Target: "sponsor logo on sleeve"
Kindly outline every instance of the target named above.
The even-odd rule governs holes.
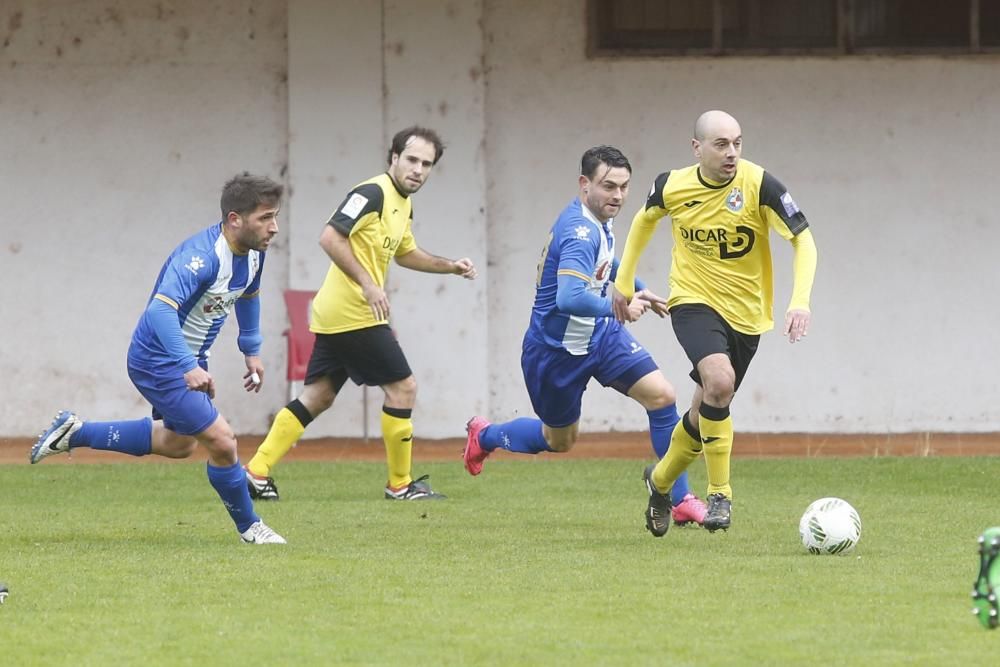
[[[589,239],[589,228],[584,225],[579,225],[574,230],[577,239],[584,240]]]
[[[788,217],[791,217],[800,212],[800,210],[796,203],[788,192],[785,192],[780,199],[784,208],[785,212]]]
[[[363,209],[368,202],[368,198],[358,193],[353,193],[341,209],[342,214],[343,214],[351,219],[356,219],[358,215]]]

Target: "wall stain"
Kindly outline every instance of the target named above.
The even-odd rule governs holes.
[[[20,242],[14,241],[16,242],[12,242],[8,245],[8,249],[11,254],[17,254],[21,252],[23,246]]]
[[[113,7],[106,8],[105,14],[109,21],[120,27],[124,23],[123,18],[121,12],[117,8]]]
[[[449,108],[447,101],[442,100],[438,106],[438,110],[441,116],[446,116],[448,112]]]
[[[11,15],[8,21],[8,26],[9,30],[13,33],[20,29],[23,23],[23,16],[22,12],[18,11]]]

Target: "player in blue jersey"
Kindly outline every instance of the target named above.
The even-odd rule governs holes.
[[[244,543],[285,543],[284,539],[263,523],[255,512],[237,456],[237,442],[232,429],[212,403],[216,387],[208,368],[209,349],[231,310],[235,309],[239,326],[238,347],[245,357],[244,389],[259,393],[265,372],[259,356],[261,346],[259,288],[266,250],[278,231],[277,217],[283,186],[271,180],[244,173],[225,183],[221,198],[222,221],[182,242],[169,256],[161,270],[147,304],[133,334],[127,357],[127,370],[132,383],[152,406],[152,418],[103,422],[84,421],[70,411],[61,411],[31,449],[30,463],[78,447],[122,452],[136,456],[156,454],[172,458],[187,458],[199,443],[208,451],[207,476],[230,515]]]
[[[522,348],[522,369],[532,405],[539,419],[521,418],[505,423],[491,423],[478,415],[467,422],[467,442],[464,452],[465,467],[472,476],[480,474],[485,460],[498,446],[513,452],[536,454],[543,451],[567,452],[577,440],[583,392],[591,378],[636,400],[647,410],[651,443],[658,458],[666,453],[674,426],[678,421],[674,390],[649,354],[613,316],[608,287],[615,277],[618,263],[615,253],[613,223],[626,198],[631,177],[631,164],[617,148],[599,145],[584,152],[579,179],[579,195],[562,212],[551,230],[538,267],[534,305]],[[686,478],[673,487],[673,520],[678,523],[702,523],[706,505],[689,491]],[[666,314],[665,300],[646,289],[637,278],[635,282],[636,297],[629,305],[631,322],[650,309],[662,317]]]

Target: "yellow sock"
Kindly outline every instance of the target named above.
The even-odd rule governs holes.
[[[412,480],[411,473],[412,436],[413,428],[410,409],[390,408],[384,407],[381,416],[381,424],[383,439],[385,444],[389,479],[389,486],[395,489],[409,485]]]
[[[687,417],[683,415],[672,431],[670,445],[666,454],[656,466],[651,476],[654,485],[663,493],[668,492],[679,476],[688,468],[691,463],[702,451],[701,443],[690,434],[684,426],[684,422]]]
[[[296,399],[278,412],[265,439],[258,448],[256,453],[247,465],[247,469],[255,475],[266,477],[270,475],[271,468],[278,463],[301,437],[312,417],[300,402]]]
[[[702,403],[699,416],[699,428],[703,445],[708,477],[708,494],[720,493],[732,500],[732,490],[730,484],[730,460],[734,435],[732,422],[728,407],[720,408]]]

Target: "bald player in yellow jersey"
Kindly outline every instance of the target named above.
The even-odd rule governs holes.
[[[433,130],[415,126],[399,131],[393,138],[388,154],[388,171],[355,185],[324,227],[319,243],[332,261],[324,283],[313,300],[310,327],[317,339],[308,365],[302,393],[277,414],[269,432],[246,468],[246,480],[253,499],[277,500],[279,495],[270,471],[303,434],[310,421],[329,408],[348,377],[358,385],[380,386],[386,395],[380,418],[388,465],[388,478],[383,495],[389,500],[426,500],[446,497],[432,490],[426,476],[415,479],[411,476],[412,414],[416,393],[416,382],[388,321],[390,305],[384,289],[390,261],[412,270],[476,278],[477,270],[469,258],[453,260],[429,254],[417,246],[411,229],[413,196],[425,182],[444,151],[443,142]]]
[[[689,374],[697,384],[690,409],[674,429],[666,456],[645,470],[644,479],[649,496],[645,526],[656,538],[666,534],[670,520],[670,487],[703,450],[708,476],[708,508],[703,526],[710,531],[730,528],[731,514],[730,458],[734,431],[728,408],[756,351],[760,334],[771,329],[773,293],[769,233],[771,228],[794,246],[794,290],[785,316],[784,333],[793,344],[806,336],[810,320],[809,302],[817,261],[816,247],[806,219],[784,186],[761,167],[741,158],[742,132],[738,121],[726,112],[716,110],[703,113],[696,121],[692,148],[698,164],[658,175],[645,204],[632,221],[616,280],[612,307],[618,320],[627,321],[627,306],[634,293],[634,276],[639,258],[662,217],[670,216],[673,242],[670,294],[666,301],[675,333],[695,369]]]

